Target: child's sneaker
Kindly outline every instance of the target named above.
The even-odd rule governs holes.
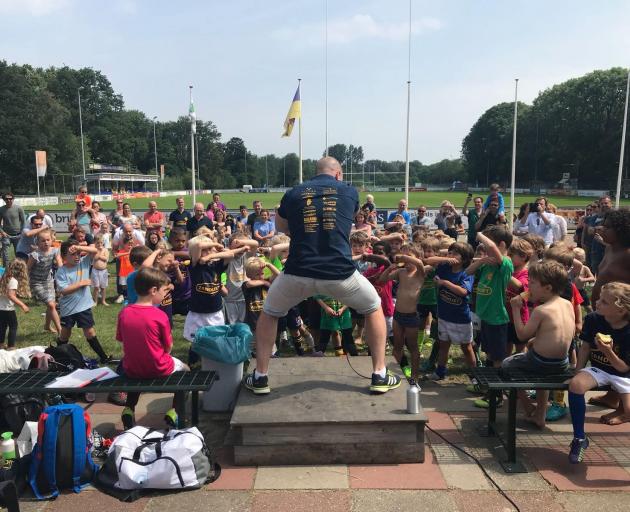
[[[568,408],[563,404],[559,404],[554,402],[547,408],[545,420],[551,422],[557,421],[561,419],[568,414]]]
[[[473,394],[484,394],[484,390],[482,390],[479,384],[475,378],[471,379],[471,384],[466,386],[466,391]]]
[[[488,396],[486,395],[481,398],[474,401],[473,404],[475,407],[487,409],[490,407],[490,401]],[[501,393],[496,399],[496,407],[498,408],[502,407],[503,403],[503,397]]]
[[[344,349],[342,347],[339,347],[335,348],[335,355],[339,357],[341,357],[345,355]]]
[[[430,374],[427,378],[427,380],[436,381],[440,381],[445,379],[445,375],[441,375],[434,371],[434,372]]]
[[[135,426],[135,415],[133,410],[129,407],[125,407],[121,415],[121,418],[123,425],[124,430],[129,430]]]
[[[179,427],[179,420],[178,415],[175,409],[171,408],[165,413],[164,420],[170,429],[178,429]]]
[[[243,382],[245,387],[257,395],[266,394],[270,393],[270,388],[268,384],[268,379],[267,375],[256,378],[254,371],[247,375],[246,375]]]
[[[587,438],[581,439],[574,438],[571,443],[570,447],[569,458],[570,463],[575,464],[582,462],[585,452],[589,445],[589,442]]]
[[[370,389],[371,392],[375,394],[382,394],[392,389],[398,388],[401,383],[400,377],[394,375],[387,370],[385,377],[380,376],[379,374],[373,373],[372,374]]]

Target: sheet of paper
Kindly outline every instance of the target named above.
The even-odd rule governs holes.
[[[78,369],[67,375],[57,378],[46,386],[49,388],[80,388],[94,382],[106,380],[118,377],[117,373],[107,367],[92,369]]]

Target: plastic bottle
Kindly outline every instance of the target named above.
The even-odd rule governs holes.
[[[418,414],[420,411],[420,391],[418,387],[414,384],[409,385],[406,393],[407,403],[407,413],[412,414]]]
[[[0,451],[4,460],[11,460],[16,458],[15,442],[12,437],[14,433],[10,432],[4,432],[1,436],[2,440],[0,443]]]

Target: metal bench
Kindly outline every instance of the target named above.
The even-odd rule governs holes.
[[[166,377],[150,379],[134,379],[122,376],[107,380],[93,383],[80,388],[50,388],[45,386],[57,378],[68,373],[62,372],[47,372],[34,370],[11,373],[0,373],[0,395],[16,393],[23,394],[83,393],[138,392],[164,393],[191,392],[191,419],[193,425],[197,425],[199,418],[199,391],[208,391],[218,377],[216,371],[206,371],[176,372]],[[182,418],[186,418],[186,406],[184,401],[177,413]]]
[[[541,389],[546,390],[564,390],[568,389],[567,381],[573,377],[575,373],[570,372],[554,375],[543,376],[525,372],[521,370],[510,370],[508,374],[499,368],[480,367],[472,369],[472,375],[482,389],[487,389],[489,400],[488,421],[487,426],[481,434],[487,436],[497,436],[503,445],[507,453],[507,460],[500,463],[506,473],[518,473],[527,472],[526,468],[516,459],[516,430],[517,390]],[[508,413],[506,439],[503,440],[497,427],[497,399],[504,389],[508,392]]]

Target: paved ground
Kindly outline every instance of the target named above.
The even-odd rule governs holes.
[[[95,490],[87,490],[78,495],[66,494],[51,503],[24,503],[23,510],[111,512],[116,511],[167,511],[171,510],[256,512],[309,511],[325,512],[350,511],[478,511],[488,512],[514,510],[513,506],[503,498],[473,461],[433,434],[427,433],[426,463],[379,466],[251,467],[233,467],[228,448],[219,448],[216,453],[223,467],[222,476],[215,482],[198,491],[155,496],[129,504],[123,504]],[[571,425],[567,418],[540,432],[521,424],[517,437],[521,459],[526,465],[529,473],[506,475],[499,464],[504,454],[496,439],[480,437],[477,432],[484,422],[485,412],[472,407],[472,396],[466,393],[461,385],[442,385],[430,383],[423,388],[422,403],[429,416],[429,425],[454,443],[475,455],[489,474],[522,510],[538,512],[599,509],[608,512],[627,510],[630,506],[630,425],[606,426],[596,421],[603,410],[589,407],[586,423],[591,442],[584,464],[573,466],[567,462],[567,448],[571,438]],[[161,426],[161,412],[169,408],[170,398],[158,395],[144,395],[138,408],[137,422],[151,426]],[[122,428],[119,417],[121,408],[97,401],[89,407],[93,425],[100,433]],[[229,414],[203,414],[201,428],[212,445],[221,446],[228,433]]]

